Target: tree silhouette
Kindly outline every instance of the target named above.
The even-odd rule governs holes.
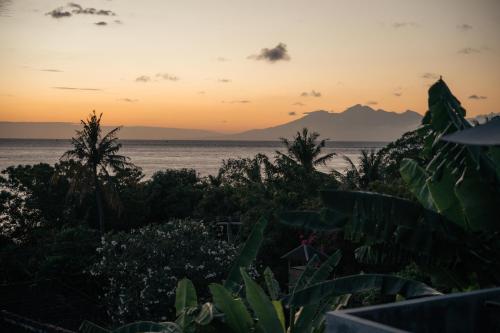
[[[316,166],[324,164],[336,155],[335,153],[331,153],[321,156],[322,149],[325,148],[326,140],[322,140],[317,143],[317,139],[321,136],[316,132],[310,133],[307,128],[303,128],[301,132],[298,131],[291,141],[285,138],[280,139],[287,149],[287,154],[277,151],[278,155],[290,161],[300,165],[308,172],[314,171]]]
[[[87,188],[91,188],[94,192],[100,231],[102,235],[105,231],[104,227],[103,194],[101,177],[110,177],[109,171],[117,172],[133,164],[127,161],[130,158],[117,154],[121,147],[116,136],[121,127],[115,128],[102,137],[101,132],[101,127],[100,123],[102,116],[102,112],[98,117],[94,110],[87,120],[81,120],[84,129],[77,131],[76,136],[71,139],[73,149],[67,151],[61,158],[70,159],[75,159],[80,162],[85,172],[79,174],[80,178],[88,178],[84,175],[90,175],[91,179],[78,179],[87,182]]]

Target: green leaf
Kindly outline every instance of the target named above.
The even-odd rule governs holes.
[[[467,220],[468,227],[474,231],[487,231],[485,230],[495,231],[499,229],[499,214],[498,214],[500,199],[499,194],[492,191],[490,186],[484,182],[482,178],[475,172],[470,171],[466,174],[462,182],[455,186],[455,193],[460,203]]]
[[[282,326],[284,332],[286,328],[285,325],[285,318],[283,306],[281,301],[277,300],[272,300],[272,303]]]
[[[315,271],[308,284],[308,285],[313,284],[324,281],[339,263],[342,257],[341,251],[337,250]]]
[[[294,332],[309,332],[314,320],[318,316],[319,312],[320,304],[313,304],[301,308],[300,313],[296,319],[295,318]],[[342,256],[340,250],[337,250],[334,254],[329,257],[314,273],[307,285],[307,286],[324,281],[338,264]],[[293,300],[293,294],[292,297]]]
[[[440,179],[428,180],[427,184],[438,212],[446,217],[450,220],[464,228],[467,228],[467,223],[460,202],[455,194],[455,181],[449,170],[444,169]]]
[[[210,284],[209,288],[212,295],[214,304],[225,316],[225,323],[235,332],[247,333],[252,332],[253,325],[253,321],[241,299],[234,299],[229,291],[221,285],[217,284]]]
[[[262,332],[269,333],[285,332],[273,304],[259,285],[251,279],[243,268],[240,270],[245,284],[246,299],[258,319],[258,325]]]
[[[198,307],[197,298],[195,287],[189,279],[185,278],[178,282],[176,293],[176,298],[175,302],[176,314],[177,317],[176,322],[185,332],[190,332],[194,331],[193,317],[192,312]]]
[[[274,275],[272,271],[268,266],[264,271],[264,277],[267,288],[269,295],[272,300],[277,300],[279,297],[280,292],[280,288],[279,283],[275,280]]]
[[[411,298],[438,295],[442,294],[421,282],[400,278],[395,276],[378,274],[363,274],[359,275],[348,276],[316,284],[295,293],[292,300],[291,295],[285,297],[284,302],[294,306],[305,306],[319,303],[327,297],[358,293],[374,289],[379,290],[382,294],[393,295],[399,294],[406,298]],[[291,299],[293,303],[290,304]]]
[[[240,268],[248,268],[252,263],[256,257],[264,237],[264,230],[268,224],[268,220],[264,218],[260,218],[258,222],[253,226],[252,230],[241,251],[237,258],[234,261],[232,265],[227,278],[224,283],[225,287],[232,291],[236,291],[241,281]]]
[[[316,254],[315,253],[308,262],[303,271],[295,283],[292,294],[293,293],[298,290],[303,289],[308,284],[310,279],[314,274],[316,271],[316,266],[319,264],[320,260]]]
[[[192,282],[189,279],[185,278],[178,282],[176,293],[175,307],[176,309],[176,316],[180,316],[186,309],[198,306],[197,300],[197,296],[195,288]]]
[[[428,176],[423,168],[419,166],[417,162],[413,160],[404,158],[401,163],[399,171],[403,179],[408,186],[410,190],[415,196],[422,205],[427,209],[436,210],[434,202],[426,181]]]

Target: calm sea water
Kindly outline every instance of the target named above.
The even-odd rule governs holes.
[[[186,168],[194,168],[201,176],[216,175],[223,160],[241,157],[252,157],[259,153],[264,153],[271,157],[275,155],[276,150],[284,151],[280,142],[268,141],[156,141],[134,140],[122,140],[123,148],[121,153],[130,157],[132,162],[141,167],[148,178],[156,171],[169,168],[175,169]],[[51,164],[55,163],[70,146],[70,140],[38,140],[0,139],[0,171],[11,165],[26,164],[34,164],[42,162]],[[347,166],[341,155],[345,155],[356,161],[362,149],[377,149],[385,145],[384,143],[376,142],[328,142],[324,150],[325,153],[336,152],[337,156],[319,170],[327,172],[334,168],[341,171]]]

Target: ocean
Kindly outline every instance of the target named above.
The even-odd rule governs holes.
[[[147,178],[157,171],[165,169],[172,169],[191,168],[196,170],[201,176],[216,175],[223,161],[232,158],[239,158],[252,157],[259,153],[265,154],[272,158],[277,150],[284,151],[282,144],[278,141],[184,141],[178,140],[170,141],[120,140],[123,145],[121,153],[129,157],[133,163],[142,168]],[[11,165],[45,163],[53,164],[57,162],[64,152],[71,148],[69,140],[0,139],[0,171]],[[378,142],[340,142],[328,141],[323,153],[335,152],[337,155],[324,166],[318,167],[321,171],[328,172],[334,169],[342,171],[348,166],[342,155],[348,156],[356,163],[362,149],[380,149],[386,143]]]

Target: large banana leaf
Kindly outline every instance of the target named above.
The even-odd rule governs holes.
[[[268,220],[264,218],[260,218],[253,228],[241,251],[238,256],[234,261],[232,265],[227,278],[224,283],[225,287],[234,292],[239,286],[241,279],[240,268],[248,268],[252,263],[257,255],[262,242],[263,241],[264,231],[268,223]]]
[[[194,331],[194,319],[191,310],[196,309],[198,305],[197,296],[195,288],[192,282],[189,279],[185,278],[178,282],[176,293],[175,305],[177,318],[176,323],[181,327],[184,332],[190,332]]]
[[[430,210],[436,210],[435,204],[432,198],[432,196],[427,185],[427,180],[428,176],[423,168],[419,166],[417,162],[411,159],[404,158],[401,163],[399,171],[403,179],[406,183],[411,191],[416,197],[423,207]]]
[[[259,285],[251,279],[242,267],[241,272],[245,285],[245,293],[247,301],[258,319],[258,326],[260,331],[266,333],[274,333],[285,332],[279,317],[279,314],[271,301]]]
[[[176,297],[175,301],[176,315],[178,316],[182,314],[186,309],[198,306],[197,296],[195,288],[192,282],[189,279],[185,278],[178,282],[176,290]]]
[[[253,321],[251,316],[241,299],[235,299],[227,289],[221,285],[217,284],[210,284],[209,288],[212,295],[215,306],[225,315],[224,318],[225,322],[233,332],[249,333],[252,332],[253,326]]]
[[[439,295],[440,293],[423,283],[394,276],[378,274],[364,274],[344,277],[319,283],[306,288],[295,293],[292,299],[291,295],[284,298],[284,302],[296,306],[305,306],[319,303],[326,298],[333,296],[337,296],[362,292],[374,289],[379,290],[382,294],[391,295],[400,295],[408,299],[418,297]]]
[[[291,333],[302,333],[309,332],[312,328],[316,318],[319,316],[323,316],[325,314],[321,310],[321,304],[313,304],[302,307],[298,315],[295,316],[295,322],[292,328]],[[330,274],[338,264],[342,256],[340,250],[337,250],[334,254],[329,257],[314,273],[308,282],[307,286],[321,282],[328,278]]]
[[[264,277],[267,289],[270,297],[273,301],[278,299],[280,294],[280,287],[278,281],[274,278],[274,274],[270,268],[266,267],[264,271]]]

